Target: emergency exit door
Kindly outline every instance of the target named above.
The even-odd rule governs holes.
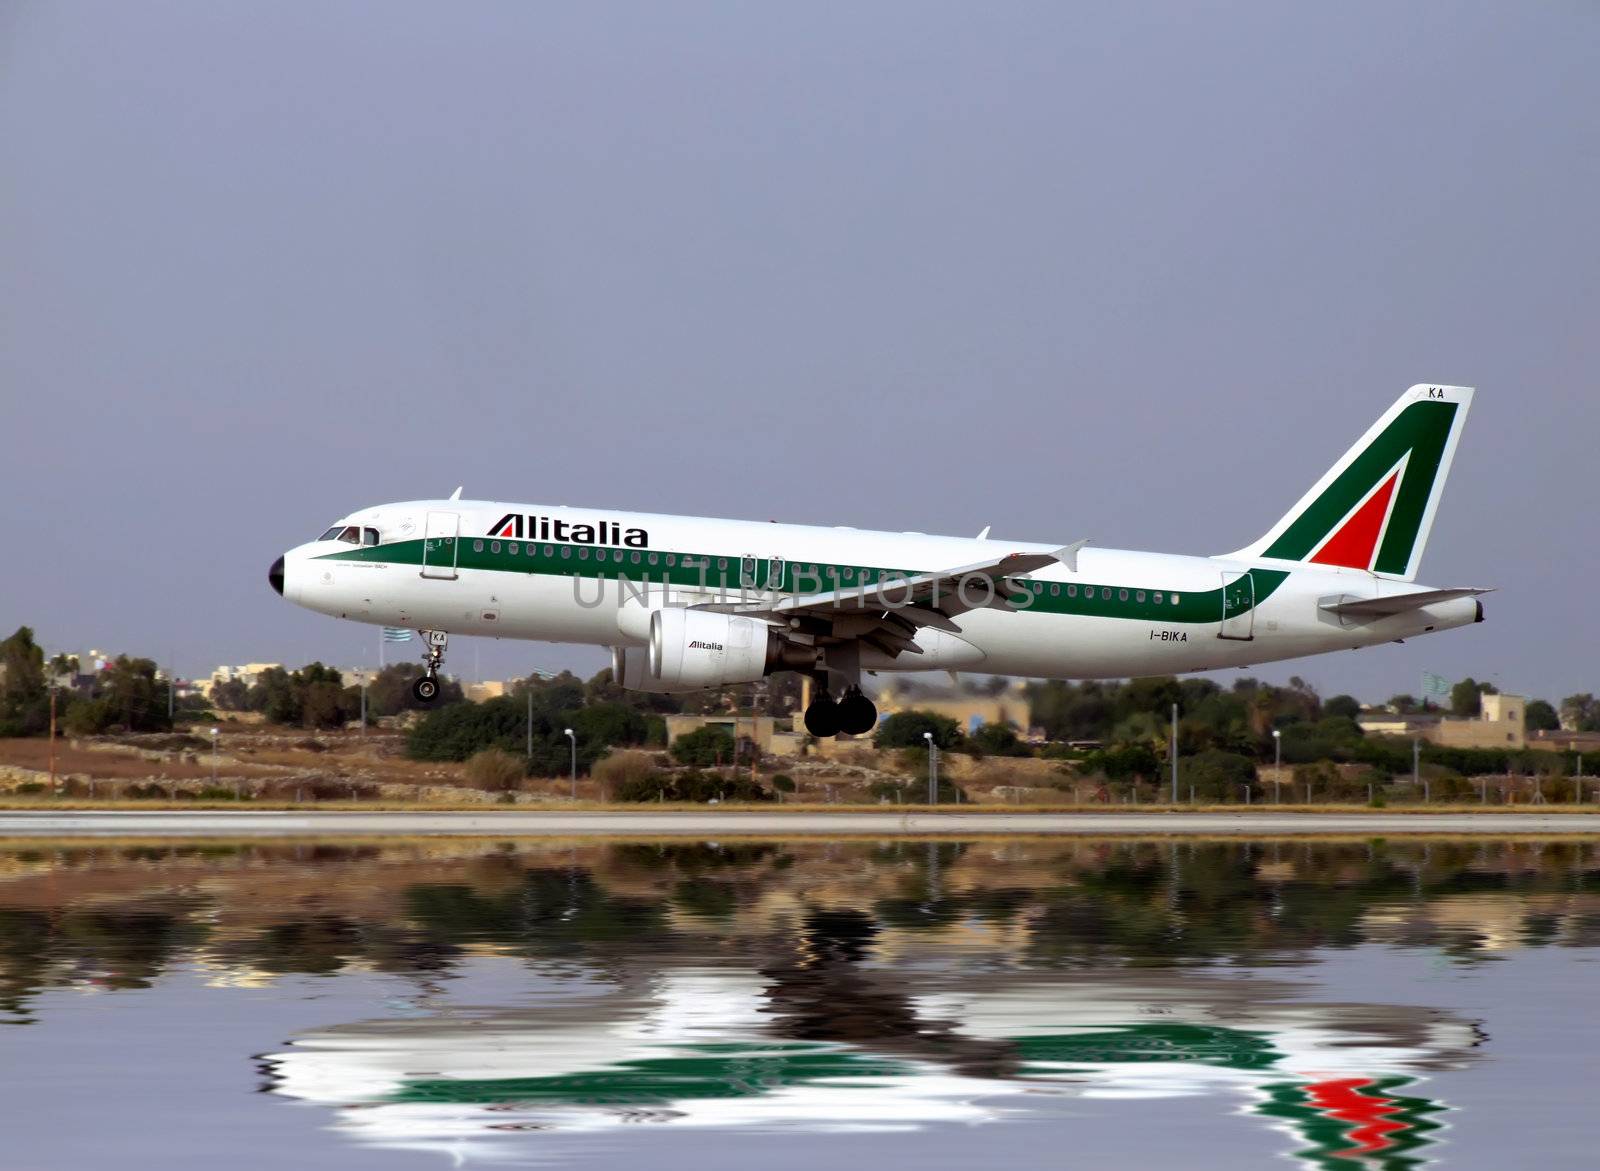
[[[1222,574],[1222,611],[1218,636],[1225,639],[1247,641],[1253,639],[1254,593],[1252,576],[1248,572],[1241,574]]]
[[[426,516],[421,576],[427,578],[455,580],[458,576],[459,515],[455,513],[429,512]]]

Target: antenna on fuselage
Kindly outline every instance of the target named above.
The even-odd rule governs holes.
[[[451,501],[459,501],[464,486],[458,486],[450,496],[448,499]]]

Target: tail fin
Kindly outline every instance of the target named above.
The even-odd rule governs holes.
[[[1411,387],[1263,538],[1231,556],[1240,559],[1266,558],[1356,568],[1407,581],[1414,578],[1473,395],[1473,388],[1427,385]]]

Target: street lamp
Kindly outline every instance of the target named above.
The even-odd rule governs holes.
[[[213,789],[217,784],[217,757],[219,728],[212,727],[209,731],[212,742],[212,773]]]
[[[571,726],[563,729],[565,736],[569,739],[571,747],[571,800],[576,801],[577,761],[577,749],[575,733]]]
[[[1281,803],[1282,780],[1281,773],[1281,729],[1274,728],[1271,733],[1274,741],[1275,751],[1275,773],[1274,777],[1275,789],[1275,802]]]
[[[930,806],[937,805],[937,746],[931,731],[926,731],[922,734],[926,743],[929,757],[928,801]]]

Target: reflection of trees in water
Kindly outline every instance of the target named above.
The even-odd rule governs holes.
[[[710,947],[773,975],[775,1002],[800,1036],[868,1029],[870,1017],[903,1022],[910,1008],[862,961],[884,935],[935,943],[960,926],[988,924],[1011,927],[1001,960],[1022,966],[1143,965],[1224,959],[1261,963],[1293,961],[1315,948],[1347,947],[1373,940],[1441,948],[1464,963],[1488,956],[1491,946],[1600,945],[1600,890],[1594,886],[1594,845],[1581,841],[1519,842],[957,842],[944,841],[627,844],[493,849],[442,860],[412,847],[265,844],[0,851],[0,1009],[14,1018],[40,988],[86,981],[137,989],[187,957],[268,974],[333,974],[353,964],[420,977],[446,976],[465,950],[485,944],[530,959],[570,957],[608,968],[642,956],[657,962],[702,958]],[[300,892],[279,902],[261,895],[262,879]],[[763,906],[772,893],[799,918]]]

